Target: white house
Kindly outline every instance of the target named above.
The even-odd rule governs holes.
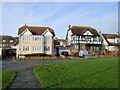
[[[120,34],[104,34],[100,33],[100,34],[102,38],[102,44],[104,48],[105,49],[109,51],[118,51],[118,47],[120,44]]]

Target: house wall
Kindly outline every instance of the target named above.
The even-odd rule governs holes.
[[[53,36],[48,30],[44,33],[44,37],[49,36],[50,40],[50,42],[45,42],[44,46],[46,46],[50,47],[50,51],[46,51],[44,50],[46,54],[53,54],[54,50],[54,45],[53,41],[54,43],[53,38]]]
[[[39,36],[41,35],[30,35],[32,34],[28,31],[30,30],[26,30],[26,32],[24,32],[22,36],[20,34],[19,38],[19,42],[17,52],[17,58],[18,56],[18,55],[23,54],[27,54],[40,53],[51,54],[49,55],[53,54],[53,39],[52,34],[48,31],[45,32],[44,35]],[[26,36],[30,37],[29,41],[23,41],[23,37]],[[25,51],[23,50],[23,46],[29,46],[29,51]],[[34,37],[36,36],[41,38],[41,39],[37,41],[34,41],[33,38]],[[50,40],[50,42],[45,42],[45,37],[47,36],[51,37],[49,38]],[[33,50],[33,46],[36,47],[40,47],[40,50],[36,51]],[[50,51],[45,51],[45,47],[48,46],[50,47]]]
[[[39,53],[43,53],[43,49],[44,51],[43,47],[44,45],[43,41],[33,41],[33,36],[25,35],[22,36],[18,39],[20,40],[19,43],[19,47],[20,51],[19,49],[19,54],[26,54]],[[41,47],[41,51],[33,51],[33,46],[40,46]],[[30,41],[28,42],[23,41],[23,36],[29,36],[30,37]],[[29,46],[29,51],[23,51],[23,46]],[[43,36],[40,37],[43,39]]]
[[[67,45],[70,45],[71,43],[71,37],[72,33],[70,29],[68,32],[67,39]]]
[[[108,47],[109,49],[107,50],[112,51],[118,51],[118,50],[117,46],[110,46]]]
[[[89,31],[88,30],[84,32],[83,35],[94,35]]]
[[[108,41],[112,43],[116,43],[115,40],[116,39],[107,39]]]

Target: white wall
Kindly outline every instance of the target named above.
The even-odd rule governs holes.
[[[90,31],[86,30],[88,31],[85,31],[83,35],[93,35]]]
[[[114,43],[115,43],[115,39],[107,39],[109,42]]]
[[[24,33],[23,31],[21,35],[32,35],[32,34],[27,28],[25,31],[24,29]]]
[[[68,33],[67,38],[67,45],[70,45],[72,32],[71,31],[70,29],[67,33]]]
[[[117,47],[115,46],[109,46],[109,51],[118,51]]]

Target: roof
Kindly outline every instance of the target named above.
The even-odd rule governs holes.
[[[15,39],[11,36],[7,36],[3,35],[4,36],[0,36],[0,44],[4,43],[3,42],[2,40],[6,40],[6,43],[9,43],[9,40],[13,40]]]
[[[30,30],[30,32],[34,35],[41,35],[48,29],[53,35],[54,37],[55,35],[54,30],[49,27],[44,27],[30,26],[27,25],[20,27],[18,31],[18,35],[20,35],[26,28]]]
[[[108,39],[112,39],[120,37],[120,33],[119,35],[117,34],[101,34],[105,37],[104,38]]]
[[[84,26],[73,26],[68,30],[71,30],[74,35],[81,35],[87,30],[88,30],[94,35],[99,35],[99,34],[96,29],[90,27]]]

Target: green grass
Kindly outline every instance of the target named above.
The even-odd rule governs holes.
[[[14,71],[3,71],[2,74],[2,89],[6,89],[10,84],[12,82],[16,75],[16,72]]]
[[[100,59],[86,60],[82,60],[69,62],[55,63],[43,65],[38,66],[33,69],[34,72],[42,85],[43,88],[117,88],[118,86],[118,62],[117,58],[102,58]]]
[[[2,89],[2,71],[0,71],[0,90]]]

